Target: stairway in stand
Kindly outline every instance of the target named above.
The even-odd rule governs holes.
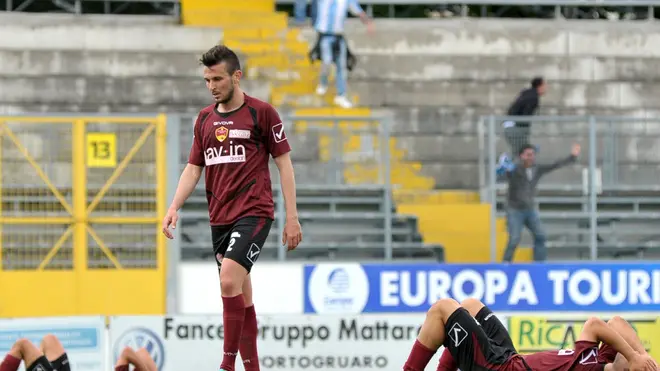
[[[275,0],[230,1],[226,0],[182,0],[182,16],[184,25],[221,27],[224,33],[221,42],[240,53],[245,62],[247,79],[259,80],[271,86],[271,102],[275,107],[293,107],[295,115],[310,117],[369,117],[373,114],[368,107],[359,107],[359,96],[350,96],[356,108],[344,109],[333,105],[334,89],[332,80],[327,94],[321,97],[315,94],[319,76],[319,63],[312,64],[307,56],[312,46],[301,37],[299,29],[288,27],[288,15],[284,12],[275,12]],[[480,203],[476,192],[451,191],[437,191],[434,179],[423,175],[422,163],[406,161],[406,153],[398,145],[396,138],[391,138],[389,142],[391,158],[391,178],[397,212],[417,216],[420,230],[426,243],[442,244],[445,248],[446,262],[486,262],[489,258],[489,205]],[[368,134],[355,134],[355,129],[377,124],[369,121],[340,121],[340,129],[344,138],[343,151],[345,158],[360,157],[355,155],[365,152],[373,152],[380,144],[378,137]],[[381,173],[378,166],[355,162],[344,167],[344,181],[350,184],[377,184]],[[319,139],[319,157],[323,160],[328,160],[333,138],[321,135]],[[497,226],[498,256],[501,256],[506,237],[504,221],[498,219]],[[528,249],[522,249],[516,256],[516,261],[529,261]],[[295,128],[297,132],[304,132],[311,123],[298,121]],[[315,122],[314,125],[332,125],[331,123]]]

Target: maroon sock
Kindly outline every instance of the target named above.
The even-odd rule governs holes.
[[[223,349],[224,353],[222,362],[220,368],[226,371],[235,371],[235,360],[238,354],[242,331],[245,318],[245,309],[244,296],[241,294],[234,297],[222,297],[223,305],[224,342]]]
[[[243,327],[242,335],[240,343],[240,354],[244,365],[245,371],[260,371],[257,347],[258,325],[254,305],[245,308],[245,321]]]
[[[423,371],[435,353],[436,352],[428,348],[416,340],[414,345],[404,366],[403,371]]]
[[[447,348],[446,347],[442,353],[437,369],[435,370],[438,371],[457,371],[458,367],[453,357]]]
[[[2,363],[0,365],[0,371],[17,371],[21,363],[21,359],[13,356],[9,354],[7,354],[4,359]]]

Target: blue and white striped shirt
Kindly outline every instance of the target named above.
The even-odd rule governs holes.
[[[336,34],[342,34],[344,30],[344,24],[349,10],[356,16],[364,12],[357,0],[318,0],[318,8],[317,19],[315,24],[315,28],[319,33]]]

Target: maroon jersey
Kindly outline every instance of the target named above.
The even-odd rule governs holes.
[[[604,365],[598,355],[598,343],[586,341],[576,341],[574,350],[569,349],[546,351],[536,353],[523,356],[525,362],[529,365],[532,370],[555,371],[603,371]]]
[[[228,113],[219,113],[214,105],[207,107],[201,111],[195,124],[193,142],[188,162],[193,165],[205,167],[206,192],[211,225],[225,225],[234,223],[238,219],[249,216],[274,218],[274,207],[268,162],[270,155],[274,158],[291,151],[280,116],[271,105],[255,98],[245,95],[245,102],[240,108]]]

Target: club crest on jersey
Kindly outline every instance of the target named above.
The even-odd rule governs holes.
[[[215,130],[215,134],[218,141],[222,142],[227,138],[229,131],[226,127],[222,126],[224,127],[220,127]]]

